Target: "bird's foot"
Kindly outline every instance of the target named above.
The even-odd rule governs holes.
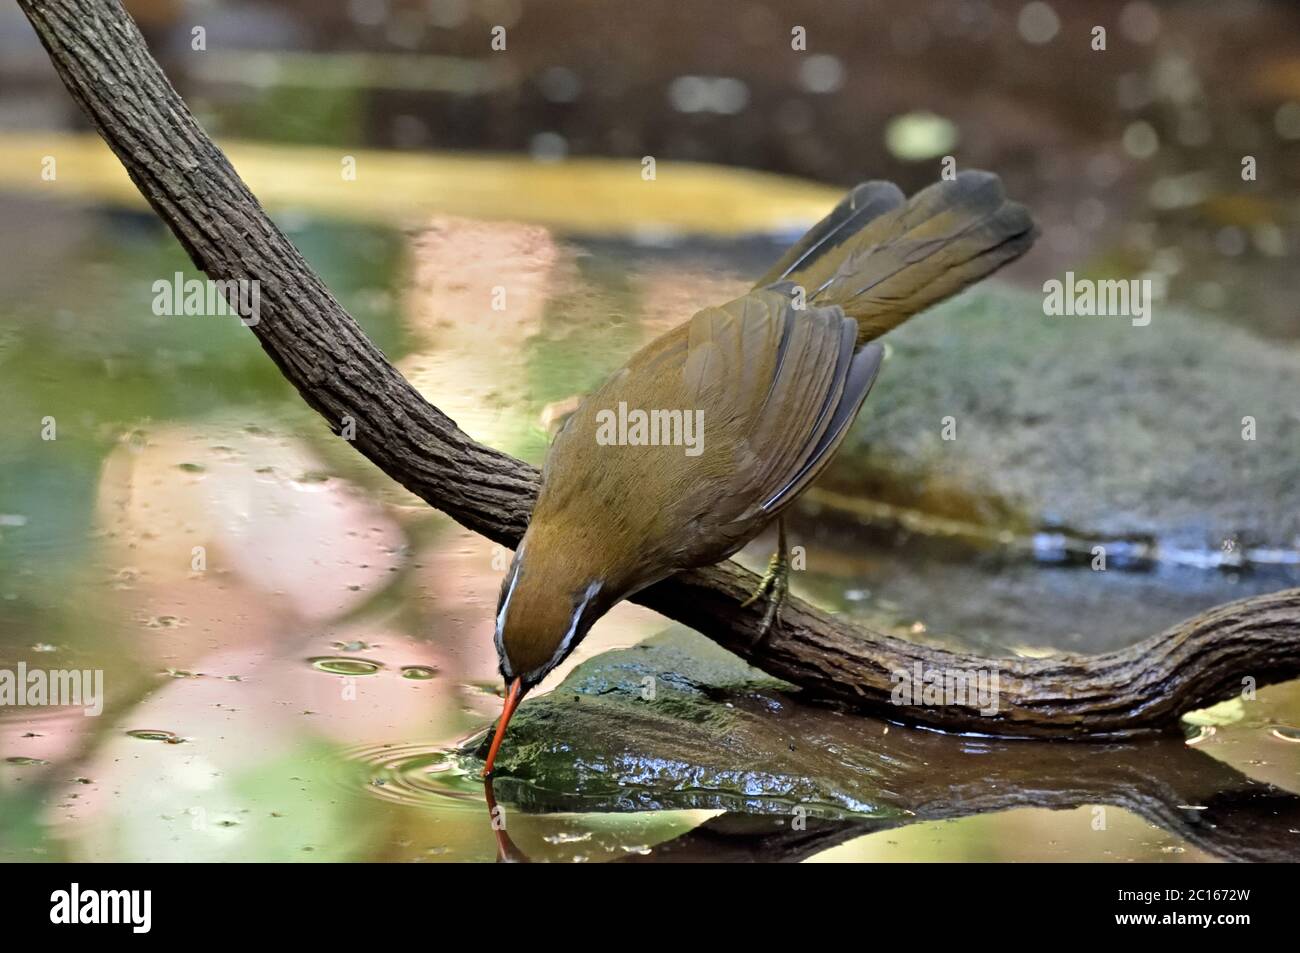
[[[761,643],[780,620],[780,610],[786,599],[789,589],[789,565],[787,555],[783,547],[778,552],[774,553],[760,582],[752,594],[740,607],[745,608],[766,597],[766,609],[758,631],[753,639],[753,644]]]

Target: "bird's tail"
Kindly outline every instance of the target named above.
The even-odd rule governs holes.
[[[855,187],[828,216],[818,223],[758,282],[759,287],[786,281],[802,287],[810,305],[838,305],[859,322],[858,345],[875,338],[1023,254],[1033,243],[1038,233],[1025,207],[1006,199],[998,176],[974,169],[935,184],[906,199],[897,185],[873,180]]]

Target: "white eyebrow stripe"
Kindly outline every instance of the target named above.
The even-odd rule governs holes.
[[[496,627],[494,638],[499,660],[507,676],[513,677],[514,673],[510,669],[509,660],[504,648],[503,634],[504,622],[510,602],[518,582],[520,566],[524,549],[522,544],[518,550],[512,565],[512,576],[496,620]]]
[[[583,613],[591,600],[601,590],[601,583],[597,581],[589,584],[582,601],[577,607],[572,617],[570,626],[556,651],[543,670],[548,671],[554,667],[567,653],[575,635]]]

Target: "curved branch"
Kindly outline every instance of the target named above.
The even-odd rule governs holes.
[[[466,527],[511,547],[524,532],[538,486],[537,470],[472,440],[407,382],[342,308],[296,249],[277,228],[165,78],[119,0],[19,0],[64,83],[126,168],[133,181],[199,267],[213,280],[248,279],[261,283],[261,311],[253,332],[281,371],[337,434],[349,418],[355,422],[355,447],[392,478]],[[636,601],[696,629],[759,667],[821,696],[904,720],[952,730],[1023,736],[1126,735],[1172,729],[1182,712],[1232,696],[1248,676],[1260,685],[1300,675],[1300,590],[1295,589],[1223,605],[1130,648],[1100,656],[1041,659],[990,659],[932,648],[857,628],[795,599],[785,605],[780,628],[755,645],[762,608],[739,605],[758,584],[755,575],[730,562],[678,576],[641,593]],[[923,672],[998,673],[998,713],[982,716],[970,705],[896,707],[891,702],[896,673],[912,673],[919,664]]]

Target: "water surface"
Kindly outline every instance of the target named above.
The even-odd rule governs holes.
[[[1300,693],[1294,683],[1261,691],[1258,700],[1156,748],[1061,756],[1061,744],[1007,746],[895,727],[879,764],[923,760],[929,772],[897,775],[898,789],[880,791],[891,810],[812,820],[811,834],[796,835],[760,795],[746,812],[711,806],[707,790],[687,805],[649,786],[624,798],[532,809],[502,788],[505,831],[494,829],[484,786],[456,747],[491,723],[500,703],[490,623],[507,554],[404,493],[332,435],[285,384],[249,333],[230,318],[154,316],[150,283],[188,267],[175,243],[146,214],[5,199],[5,221],[48,237],[5,268],[0,353],[6,410],[0,430],[0,668],[102,670],[106,695],[102,716],[57,707],[0,709],[0,858],[7,860],[490,860],[496,858],[603,862],[729,856],[763,859],[1200,860],[1264,849],[1246,833],[1217,841],[1203,814],[1250,827],[1252,793],[1300,792]],[[561,240],[539,228],[436,222],[410,236],[301,218],[284,224],[332,289],[415,384],[473,435],[536,463],[564,409],[638,344],[701,305],[727,298],[775,247],[769,242],[659,247]],[[813,555],[796,591],[879,627],[990,651],[1095,651],[1125,643],[1224,599],[1296,583],[1286,574],[1233,574],[1176,567],[1112,576],[1101,591],[1093,574],[1011,546],[993,551],[812,507],[794,521]],[[609,615],[547,688],[583,659],[648,638],[665,624],[649,611],[625,605]],[[808,732],[885,733],[888,725],[812,708],[798,710]],[[513,299],[504,314],[490,309],[490,290],[505,275]],[[769,543],[759,540],[741,558],[760,566]],[[45,418],[55,420],[55,439],[42,439]]]

